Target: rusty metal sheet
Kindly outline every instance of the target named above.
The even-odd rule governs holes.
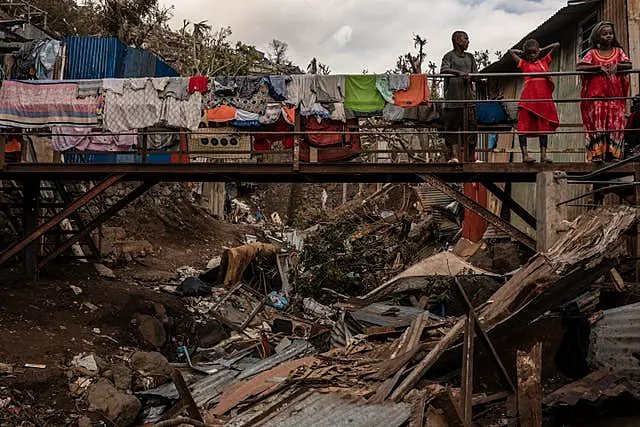
[[[601,369],[613,369],[634,379],[640,379],[640,361],[631,355],[635,353],[640,353],[640,303],[638,303],[604,311],[602,319],[595,324],[591,332],[591,338],[589,359],[590,363]]]
[[[256,397],[264,393],[276,390],[282,385],[282,379],[287,377],[291,372],[302,366],[312,365],[317,359],[313,357],[306,357],[308,358],[298,359],[284,363],[262,373],[251,379],[235,384],[224,391],[220,398],[220,402],[211,411],[212,414],[218,416],[226,413],[249,398]],[[194,395],[198,391],[194,390]]]
[[[369,404],[356,397],[340,393],[314,393],[312,394],[302,395],[300,399],[294,403],[287,406],[284,410],[278,411],[274,417],[262,420],[255,426],[284,427],[311,426],[316,427],[372,427],[376,426],[385,427],[398,427],[402,425],[409,419],[411,406],[403,403],[397,404],[393,403],[385,404]]]

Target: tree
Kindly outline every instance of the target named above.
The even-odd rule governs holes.
[[[422,74],[422,67],[423,63],[426,58],[426,54],[425,49],[427,44],[427,40],[419,35],[414,34],[413,38],[414,46],[417,50],[416,55],[410,52],[398,57],[398,60],[396,64],[396,72],[402,73],[407,74],[405,73]]]
[[[498,60],[503,56],[501,51],[497,51],[493,53],[493,59],[489,51],[485,49],[484,51],[474,51],[474,57],[479,69],[485,68],[491,64],[496,60]]]
[[[276,66],[286,65],[291,63],[287,58],[288,44],[280,40],[274,39],[269,43],[269,50],[267,54],[270,61]]]
[[[320,62],[314,57],[311,61],[307,68],[307,73],[312,74],[328,75],[331,74],[331,70],[329,66],[325,64]]]

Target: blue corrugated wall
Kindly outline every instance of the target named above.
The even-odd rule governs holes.
[[[64,78],[69,80],[138,77],[175,77],[179,75],[174,69],[151,52],[140,48],[130,48],[117,38],[67,37],[66,42],[66,62]]]

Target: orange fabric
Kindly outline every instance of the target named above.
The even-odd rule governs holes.
[[[414,107],[429,101],[430,97],[428,84],[426,74],[413,75],[413,73],[410,77],[410,84],[407,90],[396,91],[394,94],[394,104],[403,107]]]
[[[5,148],[5,152],[9,153],[10,152],[20,152],[21,150],[21,142],[16,138],[12,138],[6,143]]]
[[[296,111],[295,107],[283,107],[283,112],[286,114],[285,119],[286,121],[291,124],[295,124],[295,111]]]
[[[237,116],[237,112],[236,108],[226,105],[222,105],[212,109],[207,110],[207,120],[213,122],[225,122],[235,120]]]

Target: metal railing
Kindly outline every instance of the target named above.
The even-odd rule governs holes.
[[[344,124],[341,129],[330,131],[305,130],[301,123],[301,118],[297,116],[295,125],[288,131],[274,131],[239,127],[232,130],[224,127],[190,131],[183,130],[120,132],[93,132],[89,136],[138,136],[138,142],[134,150],[98,151],[67,151],[62,153],[64,162],[81,163],[87,159],[103,157],[108,164],[112,159],[119,163],[157,163],[198,161],[243,163],[268,162],[298,164],[302,162],[321,162],[357,158],[371,163],[436,162],[443,160],[443,136],[457,134],[461,140],[468,135],[477,135],[479,144],[476,150],[482,160],[490,161],[493,154],[513,154],[519,151],[513,138],[510,146],[494,148],[488,146],[488,135],[517,135],[513,120],[496,124],[479,124],[477,129],[470,129],[469,118],[465,117],[462,129],[454,131],[443,130],[443,125],[436,119],[430,122],[408,121],[400,123],[390,123],[377,118],[359,118],[358,125]],[[482,73],[470,74],[470,81],[484,81],[488,79],[510,79],[528,76],[565,78],[595,74],[591,72],[567,71],[540,73]],[[516,98],[510,99],[447,100],[434,98],[429,101],[431,110],[437,112],[437,107],[444,103],[457,103],[464,107],[471,107],[488,103],[513,104],[521,101]],[[290,147],[261,150],[254,149],[254,139],[258,134],[263,137],[268,135],[273,140],[288,138],[294,140]],[[570,155],[585,160],[586,149],[578,143],[571,147],[555,147],[551,140],[548,153]],[[218,146],[212,148],[211,139],[224,136],[249,139],[250,149],[233,148],[218,141]],[[579,123],[568,122],[560,124],[560,129],[549,134],[561,138],[585,134]],[[170,136],[178,138],[180,142],[169,149],[153,150],[149,143],[149,136]],[[559,104],[576,104],[573,116],[579,116],[579,103],[592,99],[578,97],[566,98],[529,100],[525,102],[545,102],[552,101]],[[307,138],[315,136],[331,136],[342,137],[342,141],[325,147],[312,144]],[[52,132],[34,131],[24,131],[26,145],[33,144],[31,137],[53,138]],[[6,133],[0,136],[0,167],[6,163],[5,152]],[[640,129],[604,129],[601,133],[640,133]],[[434,82],[456,77],[448,74],[430,74],[426,77]],[[597,98],[601,100],[633,100],[633,96]],[[30,161],[29,154],[30,148],[22,150],[22,161]],[[61,137],[88,136],[72,133],[55,133]],[[626,75],[639,74],[639,69],[619,72]],[[197,147],[199,138],[205,143]],[[165,156],[171,156],[172,160],[167,161]]]

